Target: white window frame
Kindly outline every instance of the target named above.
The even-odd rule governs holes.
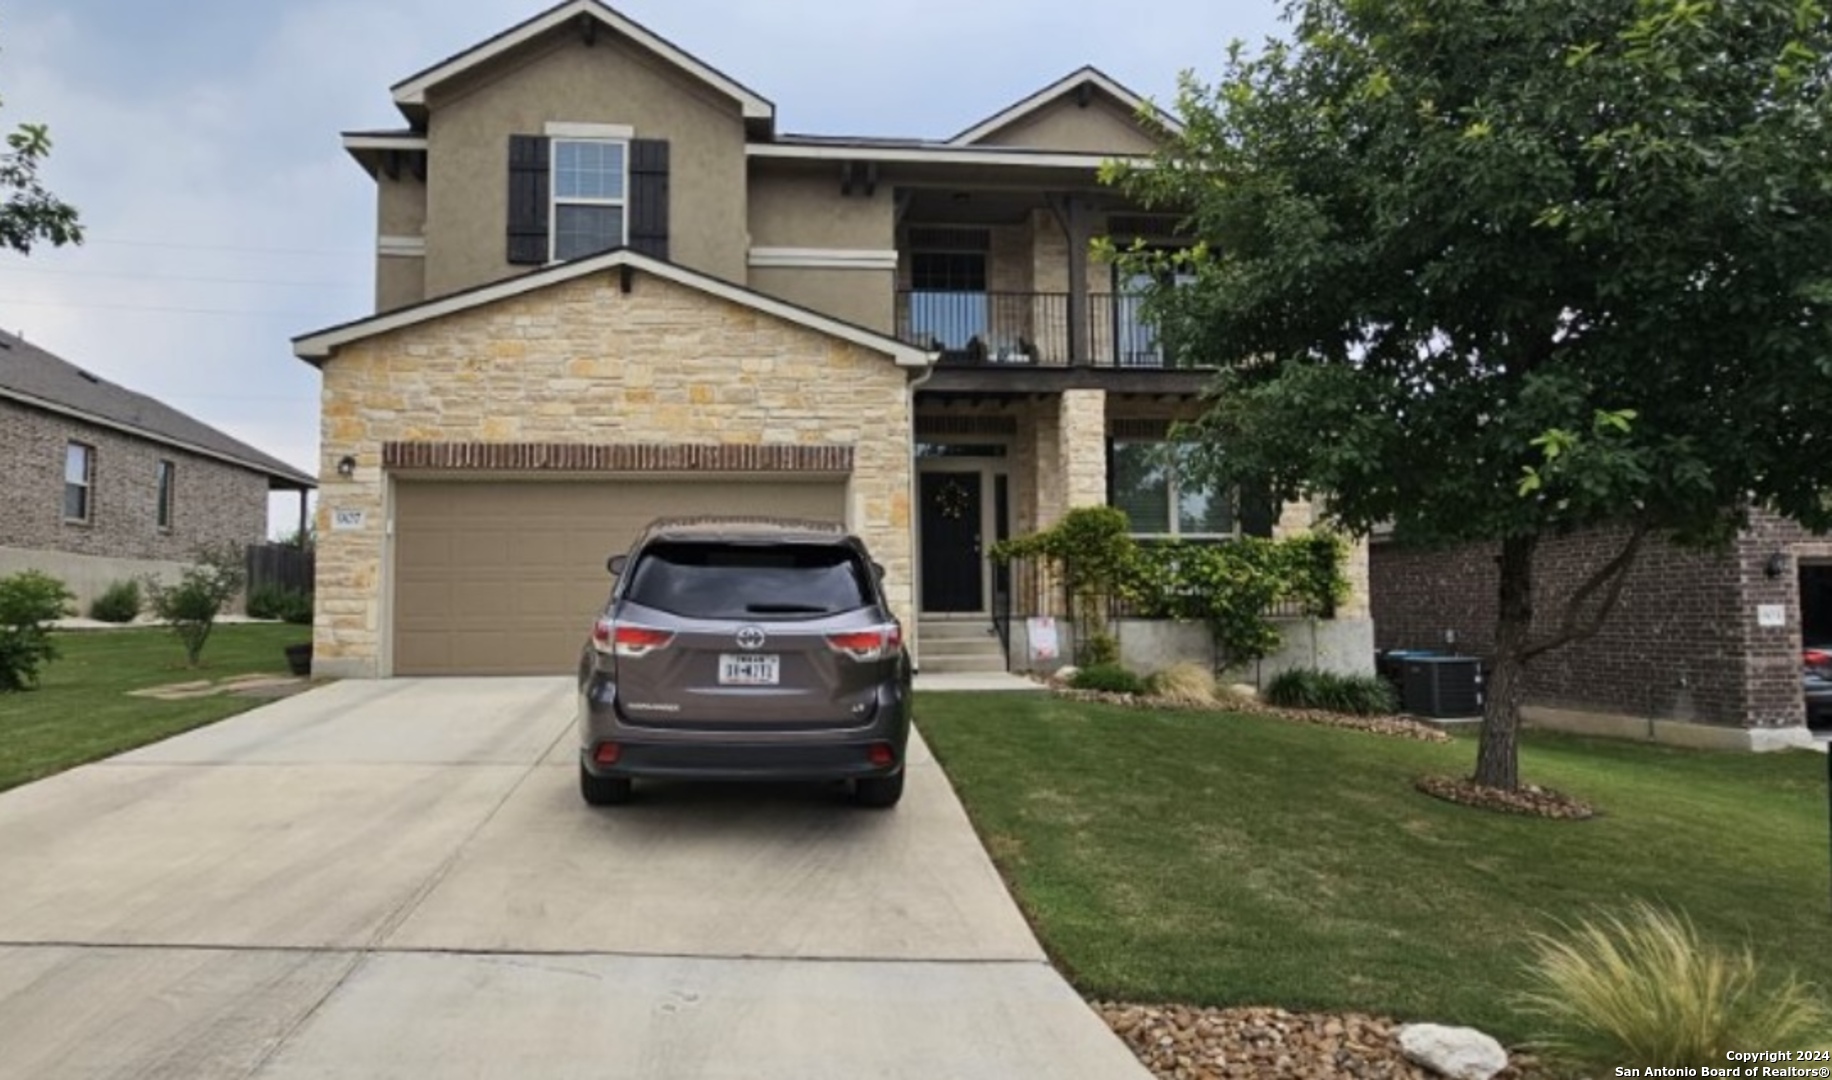
[[[1227,532],[1182,532],[1179,509],[1180,495],[1180,470],[1174,460],[1167,466],[1166,519],[1169,528],[1168,532],[1143,532],[1129,529],[1129,535],[1143,540],[1161,540],[1224,541],[1240,538],[1242,526],[1237,492],[1229,492],[1231,530]],[[1185,440],[1143,437],[1111,437],[1110,442],[1116,448],[1121,445],[1194,445]]]
[[[176,486],[176,469],[175,462],[169,459],[157,459],[155,474],[155,524],[160,531],[169,532],[174,528],[175,518]]]
[[[92,444],[73,439],[66,442],[65,466],[62,486],[60,490],[60,506],[64,522],[74,524],[92,524],[95,518],[94,489],[96,447]],[[68,514],[68,488],[75,483],[84,491],[83,502],[84,515],[73,517]],[[80,448],[83,453],[83,477],[81,481],[72,481],[69,477],[69,469],[72,452]]]
[[[551,123],[545,127],[549,142],[549,191],[550,197],[548,225],[549,264],[561,262],[557,252],[559,228],[558,211],[561,206],[580,206],[617,207],[621,212],[620,234],[623,247],[629,243],[630,191],[630,159],[633,131],[628,126]],[[621,146],[623,167],[622,199],[560,197],[558,180],[559,148],[565,143],[580,144],[613,144]]]

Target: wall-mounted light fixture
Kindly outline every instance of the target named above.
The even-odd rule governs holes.
[[[1788,558],[1785,552],[1776,551],[1767,558],[1763,568],[1765,576],[1770,579],[1777,579],[1781,577],[1788,567]]]
[[[344,455],[337,463],[336,469],[339,476],[344,479],[349,479],[353,477],[357,464],[355,457],[351,455]]]

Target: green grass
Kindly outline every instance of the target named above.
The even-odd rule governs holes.
[[[1424,772],[1467,775],[1475,760],[1473,740],[1429,744],[1252,717],[1129,710],[1032,695],[927,695],[918,702],[919,724],[1047,949],[1082,992],[1093,998],[1371,1011],[1406,1019],[1477,1025],[1513,1042],[1532,1034],[1507,999],[1525,987],[1526,937],[1568,919],[1641,898],[1681,909],[1709,940],[1751,944],[1764,960],[1790,965],[1822,988],[1832,987],[1825,758],[1815,754],[1714,754],[1574,737],[1528,734],[1521,752],[1523,778],[1591,801],[1605,815],[1587,822],[1556,822],[1456,807],[1415,792],[1411,782]]]
[[[286,625],[228,625],[216,627],[204,651],[200,669],[185,668],[183,646],[168,630],[150,629],[61,633],[55,639],[62,656],[43,667],[38,690],[0,695],[0,791],[222,719],[262,703],[257,699],[224,695],[183,701],[164,701],[128,696],[127,691],[165,684],[257,673],[286,673],[283,646],[310,641],[310,628]]]

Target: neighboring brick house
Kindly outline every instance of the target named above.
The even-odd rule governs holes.
[[[1173,216],[1143,212],[1097,179],[1104,161],[1150,153],[1172,121],[1100,72],[1086,67],[946,141],[782,135],[769,100],[595,0],[569,0],[394,86],[405,130],[346,133],[343,144],[377,184],[376,314],[296,339],[295,352],[324,371],[316,666],[326,675],[567,672],[608,585],[602,563],[655,514],[771,511],[844,520],[870,543],[921,661],[1006,662],[980,655],[999,613],[1028,614],[983,555],[991,541],[1049,525],[1074,506],[1124,506],[1141,535],[1215,538],[1309,527],[1308,506],[1269,515],[1179,480],[1152,457],[1176,420],[1196,416],[1211,373],[1176,364],[1140,317],[1135,283],[1089,257],[1093,237],[1176,245]],[[1349,667],[1371,666],[1372,635],[1361,587],[1323,632]],[[1365,580],[1365,549],[1357,549],[1350,574]]]
[[[1804,722],[1801,671],[1802,645],[1832,643],[1832,536],[1818,536],[1773,515],[1759,514],[1726,552],[1698,552],[1659,542],[1647,543],[1623,588],[1618,608],[1596,638],[1547,654],[1530,667],[1525,714],[1530,722],[1579,730],[1715,744],[1751,743],[1749,732],[1799,728]],[[1493,549],[1479,546],[1450,551],[1408,550],[1382,540],[1371,551],[1370,590],[1378,644],[1384,649],[1440,649],[1487,656],[1493,649],[1497,570]],[[1575,585],[1614,555],[1624,538],[1620,531],[1601,530],[1545,540],[1535,567],[1538,616],[1549,618]]]
[[[260,543],[267,535],[269,495],[271,491],[297,491],[301,498],[316,485],[311,477],[166,405],[93,375],[13,335],[0,333],[0,575],[36,568],[61,578],[75,595],[79,611],[111,583],[150,574],[170,575],[201,547]]]

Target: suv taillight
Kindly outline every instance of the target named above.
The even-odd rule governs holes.
[[[894,623],[866,630],[827,634],[826,639],[830,649],[861,662],[876,661],[895,654],[901,648],[901,627]]]
[[[600,619],[595,622],[592,635],[594,648],[601,653],[611,653],[619,657],[638,658],[669,646],[675,636],[672,632],[625,624],[618,624],[606,619]]]

